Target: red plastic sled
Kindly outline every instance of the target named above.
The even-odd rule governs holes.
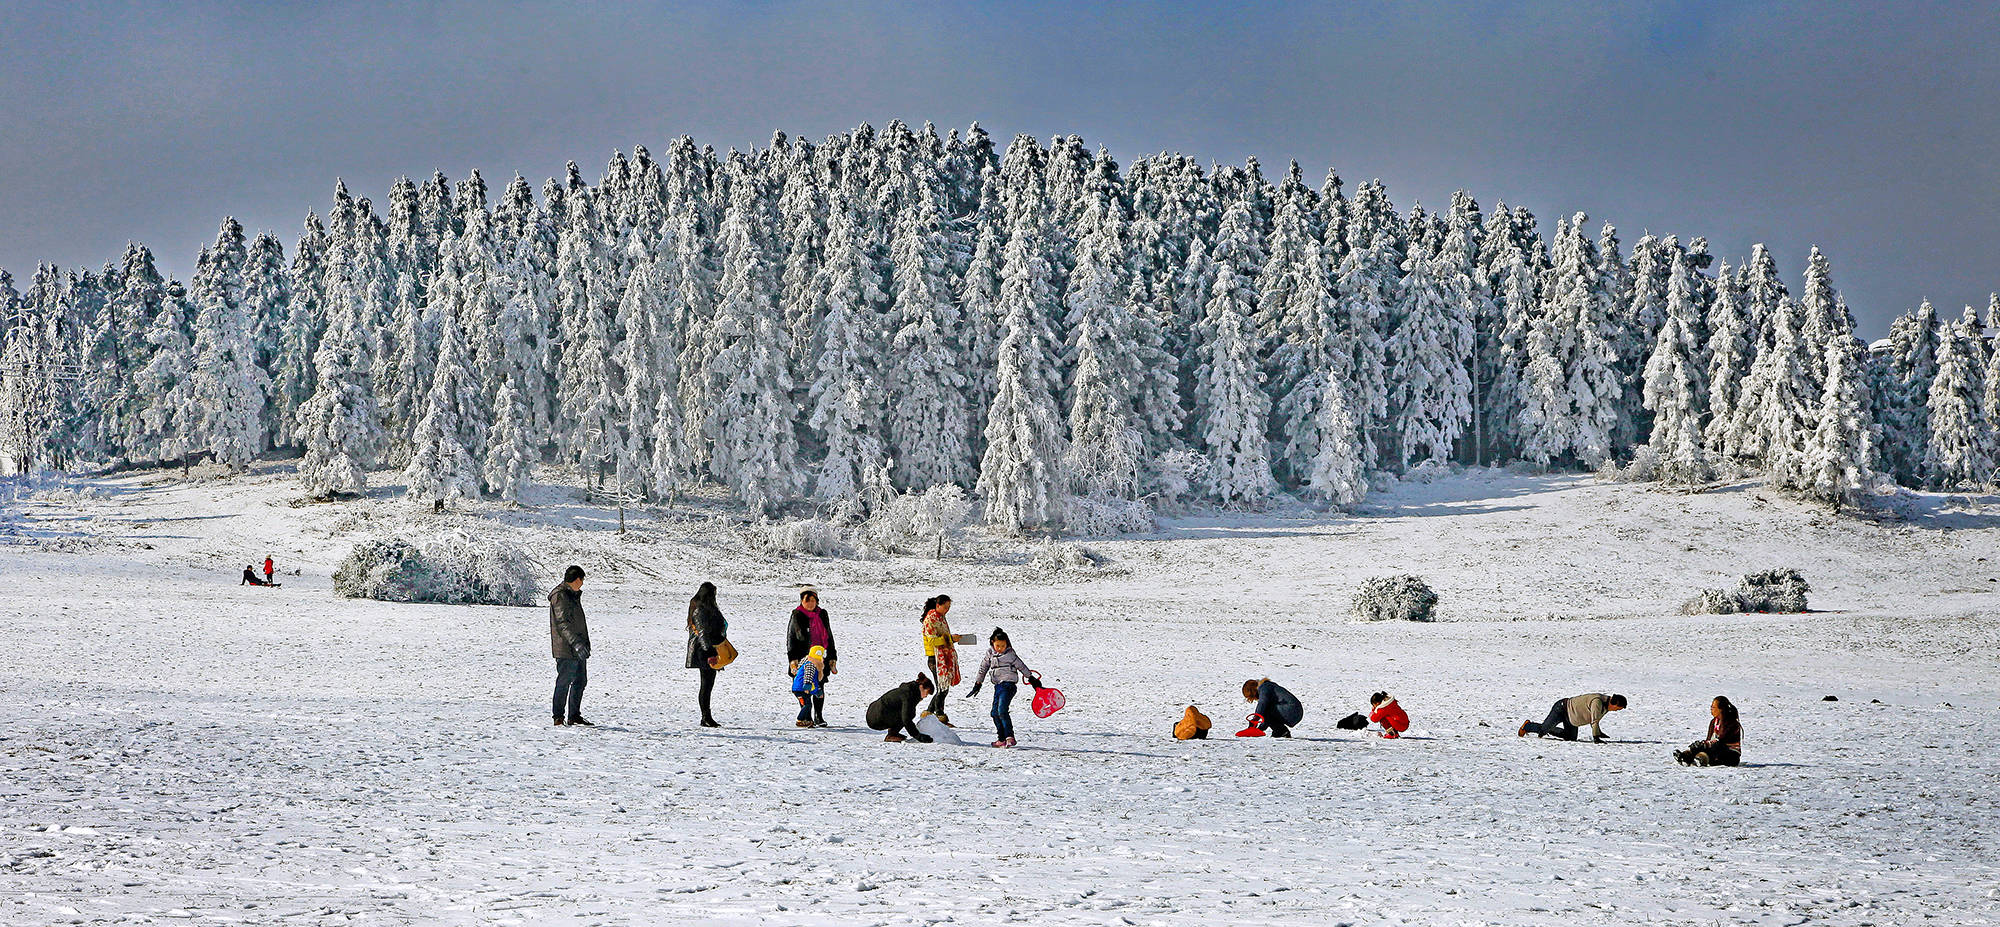
[[[1031,704],[1031,710],[1037,718],[1047,718],[1066,706],[1065,696],[1060,690],[1036,684],[1035,692]]]

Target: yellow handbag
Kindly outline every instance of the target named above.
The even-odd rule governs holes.
[[[715,647],[715,655],[712,661],[713,667],[718,670],[722,669],[734,661],[739,656],[736,649],[726,638]]]

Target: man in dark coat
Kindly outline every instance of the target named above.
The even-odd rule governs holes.
[[[549,617],[552,654],[556,661],[557,673],[552,704],[554,724],[592,726],[580,713],[580,704],[587,682],[587,662],[591,649],[580,593],[585,573],[579,565],[571,565],[566,568],[563,582],[549,593]]]
[[[927,676],[920,673],[916,679],[891,689],[869,705],[866,714],[867,725],[872,729],[886,731],[885,742],[903,742],[906,738],[902,732],[907,730],[908,736],[922,743],[931,743],[933,738],[917,730],[914,718],[920,704],[934,692],[934,688]]]

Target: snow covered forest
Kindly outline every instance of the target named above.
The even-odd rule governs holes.
[[[1457,194],[1442,210],[1396,207],[1379,181],[1348,191],[1333,173],[1315,186],[1294,165],[1274,182],[1255,163],[1208,168],[1170,153],[1121,165],[1076,137],[1017,137],[1002,154],[976,124],[963,135],[893,123],[809,142],[777,134],[767,148],[719,154],[683,136],[658,161],[644,148],[616,154],[593,185],[574,163],[536,192],[518,175],[494,198],[481,176],[395,181],[384,210],[338,185],[325,219],[311,212],[292,247],[226,219],[187,283],[165,279],[142,244],[97,270],[40,266],[23,288],[1,272],[0,447],[20,470],[207,458],[233,469],[274,448],[301,452],[300,479],[314,497],[358,494],[375,468],[400,468],[415,499],[518,498],[540,468],[573,467],[605,491],[659,501],[706,482],[723,486],[759,516],[805,501],[872,505],[889,494],[958,486],[980,500],[989,526],[1006,531],[1059,529],[1082,506],[1137,506],[1150,500],[1254,509],[1285,493],[1335,507],[1359,502],[1378,472],[1517,461],[1555,468],[1616,468],[1670,485],[1698,486],[1723,473],[1762,472],[1773,485],[1840,505],[1887,484],[1947,488],[2000,483],[2000,356],[1986,330],[2000,324],[2000,301],[1943,322],[1928,303],[1897,320],[1887,341],[1865,346],[1817,248],[1792,287],[1763,245],[1733,263],[1711,254],[1705,238],[1647,234],[1630,243],[1581,213],[1560,218],[1548,239],[1529,210]]]

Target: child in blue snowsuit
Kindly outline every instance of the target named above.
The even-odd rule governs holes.
[[[823,687],[824,677],[825,647],[813,646],[805,658],[799,661],[798,668],[792,679],[791,690],[801,705],[796,725],[801,728],[809,728],[825,722],[815,722],[812,711],[816,700],[824,697]]]

